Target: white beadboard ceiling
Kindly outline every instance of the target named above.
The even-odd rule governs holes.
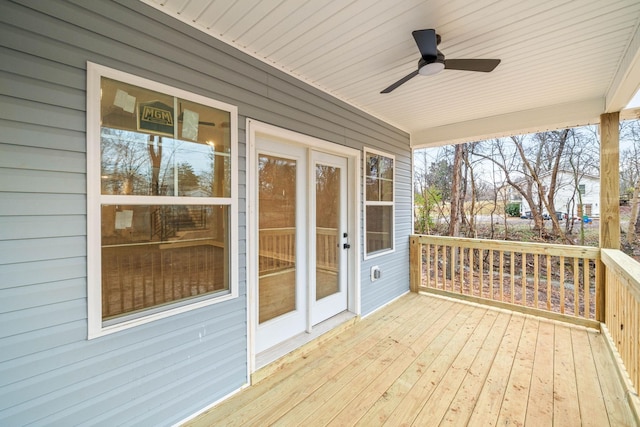
[[[410,133],[413,145],[417,147],[593,122],[603,113],[622,110],[640,86],[640,0],[246,0],[141,0],[146,3],[250,54],[381,119]],[[381,90],[417,68],[419,53],[411,34],[412,30],[435,28],[442,38],[439,48],[448,58],[499,58],[503,62],[491,73],[446,70],[434,76],[417,76],[389,94],[380,94]]]

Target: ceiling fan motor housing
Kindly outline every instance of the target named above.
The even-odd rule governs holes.
[[[438,73],[445,69],[445,59],[444,54],[438,50],[437,52],[437,56],[427,56],[421,57],[418,63],[418,71],[420,75],[433,75]]]

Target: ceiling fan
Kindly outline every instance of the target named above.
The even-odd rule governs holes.
[[[418,69],[409,74],[381,91],[381,93],[389,93],[412,78],[418,75],[434,75],[445,69],[486,72],[493,71],[501,61],[500,59],[454,59],[446,60],[444,54],[436,48],[441,40],[440,35],[436,34],[434,29],[414,30],[412,34],[415,40],[421,55],[418,65]]]

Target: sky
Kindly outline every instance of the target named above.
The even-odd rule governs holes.
[[[640,91],[639,89],[626,107],[627,108],[635,108],[640,106]]]

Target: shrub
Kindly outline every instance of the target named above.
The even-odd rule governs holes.
[[[520,204],[518,203],[510,203],[505,206],[505,212],[508,216],[515,217],[521,216],[520,215]]]

